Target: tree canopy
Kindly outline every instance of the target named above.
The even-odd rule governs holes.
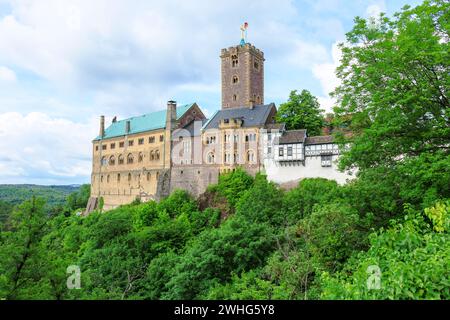
[[[325,122],[320,105],[316,97],[311,94],[308,90],[303,90],[298,94],[296,89],[290,93],[288,101],[280,105],[277,114],[277,121],[285,123],[288,130],[302,129],[306,129],[309,136],[320,135]]]

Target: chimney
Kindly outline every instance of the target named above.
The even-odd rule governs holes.
[[[105,117],[103,114],[100,118],[100,131],[99,136],[103,138],[105,135]]]
[[[171,100],[167,102],[167,106],[166,125],[166,129],[172,130],[175,129],[177,117],[177,102]]]
[[[127,120],[126,123],[126,134],[130,133],[131,129],[131,124],[130,120]]]

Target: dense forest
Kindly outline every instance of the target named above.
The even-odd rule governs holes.
[[[67,196],[75,192],[79,189],[79,186],[52,186],[30,185],[0,185],[0,202],[7,203],[14,205],[20,204],[24,201],[29,199],[33,196],[41,197],[46,199],[48,204],[52,206],[55,205],[60,205],[65,204]]]
[[[76,214],[85,206],[89,192],[88,186],[70,196],[64,205],[49,210],[43,198],[34,196],[15,207],[0,227],[0,299],[450,299],[450,105],[447,92],[450,85],[449,15],[450,4],[446,1],[427,1],[415,8],[406,7],[391,18],[382,15],[378,20],[355,19],[355,24],[341,48],[343,55],[337,74],[342,83],[333,94],[338,102],[333,118],[335,128],[347,128],[335,132],[337,141],[345,148],[339,163],[342,170],[358,168],[355,179],[344,185],[325,179],[304,179],[292,190],[284,190],[268,181],[262,172],[253,177],[241,170],[220,176],[218,185],[212,185],[196,200],[180,189],[159,202],[134,203],[106,212],[97,211],[87,216]],[[81,272],[81,289],[67,289],[67,267],[77,265]]]

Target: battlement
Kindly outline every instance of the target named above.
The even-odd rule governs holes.
[[[243,46],[239,45],[229,47],[221,50],[221,58],[234,54],[237,54],[243,52],[251,52],[263,58],[264,57],[264,53],[253,45],[249,43],[247,43]]]

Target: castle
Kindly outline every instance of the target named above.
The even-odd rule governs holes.
[[[244,40],[241,44],[221,51],[222,105],[208,120],[196,103],[179,105],[174,101],[168,101],[166,110],[151,113],[118,121],[115,117],[106,129],[105,118],[101,115],[99,135],[93,140],[92,155],[91,196],[86,210],[86,214],[97,208],[102,197],[104,211],[138,199],[142,201],[157,200],[168,195],[175,189],[184,189],[194,196],[198,196],[205,191],[208,185],[217,183],[220,174],[232,171],[239,167],[254,175],[258,172],[265,172],[268,179],[280,184],[308,177],[325,177],[343,183],[351,177],[337,170],[335,162],[340,152],[331,136],[308,137],[306,130],[286,130],[284,124],[276,123],[275,118],[277,110],[274,103],[264,104],[264,53]]]

